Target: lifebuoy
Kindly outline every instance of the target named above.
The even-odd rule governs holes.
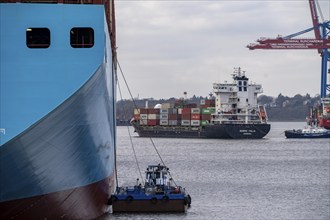
[[[330,107],[326,107],[326,112],[329,113],[330,113]]]

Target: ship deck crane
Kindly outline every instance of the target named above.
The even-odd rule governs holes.
[[[327,63],[330,62],[330,51],[329,53],[330,45],[330,21],[324,21],[320,23],[318,17],[315,0],[309,0],[309,4],[313,25],[313,27],[307,29],[284,37],[280,36],[276,38],[261,38],[256,41],[259,43],[252,43],[247,46],[250,50],[259,49],[317,49],[319,54],[321,54],[322,61],[321,70],[321,98],[325,98],[327,95],[327,91],[330,92],[330,85],[327,81],[327,74],[328,70],[327,67]],[[314,39],[302,38],[293,38],[311,31],[314,31],[315,37]],[[330,68],[329,73],[330,75]]]

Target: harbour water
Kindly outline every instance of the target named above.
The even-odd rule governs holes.
[[[302,122],[277,122],[271,124],[271,131],[264,139],[254,140],[188,139],[176,139],[156,138],[152,139],[165,163],[169,168],[174,179],[177,184],[185,187],[192,198],[192,206],[186,214],[109,214],[103,219],[196,219],[253,220],[257,219],[282,220],[330,220],[330,139],[285,139],[284,130],[301,128],[306,124]],[[119,185],[127,186],[136,184],[136,179],[141,178],[134,157],[131,140],[139,162],[139,166],[143,175],[147,165],[161,163],[149,138],[141,138],[130,128],[124,127],[117,127],[117,164]],[[128,129],[132,136],[130,140]]]

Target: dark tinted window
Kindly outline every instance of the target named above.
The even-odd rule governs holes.
[[[72,28],[70,32],[70,43],[73,48],[89,48],[93,47],[94,43],[94,30],[91,28]]]
[[[27,28],[26,31],[26,41],[27,47],[32,48],[48,48],[50,45],[50,30],[47,28]]]

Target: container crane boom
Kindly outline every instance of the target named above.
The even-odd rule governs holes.
[[[261,38],[256,41],[260,44],[251,44],[247,46],[248,48],[252,50],[257,49],[322,49],[327,48],[325,49],[330,49],[330,39],[289,39],[281,37],[279,37],[275,39],[265,38]]]
[[[309,2],[311,14],[313,25],[315,36],[316,39],[321,39],[321,35],[320,31],[318,27],[319,25],[319,21],[318,19],[316,7],[315,0],[309,0]]]
[[[330,21],[326,21],[319,23],[318,17],[317,13],[315,0],[309,0],[309,4],[313,25],[313,27],[307,29],[284,37],[270,38],[261,38],[257,40],[257,43],[252,43],[247,46],[250,50],[261,49],[317,49],[320,54],[322,58],[321,73],[321,99],[327,96],[326,92],[330,90],[330,84],[327,84],[327,74],[328,70],[327,68],[327,64],[330,60],[329,49],[330,51]],[[293,38],[303,34],[311,31],[313,30],[315,35],[315,39],[299,38]]]

